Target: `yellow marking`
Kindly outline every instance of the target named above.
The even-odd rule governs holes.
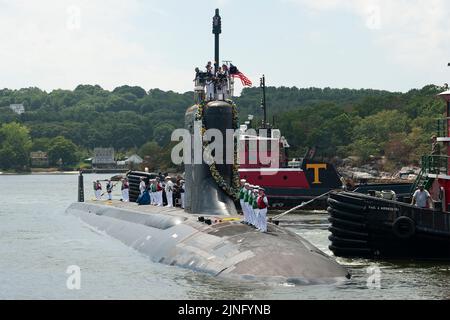
[[[321,184],[320,177],[320,169],[327,169],[327,165],[325,164],[307,164],[307,167],[305,167],[309,170],[310,169],[314,169],[314,180],[313,184]]]

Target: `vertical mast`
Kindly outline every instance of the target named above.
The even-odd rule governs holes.
[[[219,36],[221,33],[221,18],[219,14],[219,9],[215,9],[215,15],[213,18],[213,27],[212,31],[215,36],[215,59],[214,64],[215,68],[214,73],[218,73],[217,72],[219,65]]]
[[[260,85],[262,89],[262,95],[261,106],[263,109],[263,122],[262,127],[263,129],[267,128],[267,121],[266,106],[266,102],[265,81],[265,77],[264,74],[260,80]]]

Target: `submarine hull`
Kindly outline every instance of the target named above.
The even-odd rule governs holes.
[[[183,210],[175,208],[164,208],[149,206],[138,206],[134,204],[112,201],[107,205],[94,202],[72,204],[66,212],[75,215],[88,224],[146,255],[154,262],[186,268],[216,276],[242,280],[298,284],[302,285],[335,283],[349,278],[348,271],[301,237],[292,232],[274,225],[269,225],[269,234],[261,233],[246,225],[241,224],[238,217],[207,216],[213,222],[209,225],[199,221],[199,215],[186,214]]]

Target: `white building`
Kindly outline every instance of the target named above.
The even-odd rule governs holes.
[[[133,163],[131,164],[136,164],[138,165],[143,163],[143,159],[137,155],[135,154],[129,157],[129,158],[125,160],[125,163],[128,164]]]
[[[24,104],[11,104],[9,107],[11,110],[20,115],[21,114],[25,113],[25,109],[23,105]]]

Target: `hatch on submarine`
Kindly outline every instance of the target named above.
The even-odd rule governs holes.
[[[290,283],[302,285],[334,283],[350,278],[348,271],[331,257],[322,252],[297,234],[282,227],[269,223],[267,233],[262,233],[247,225],[242,223],[233,198],[239,179],[238,169],[236,163],[226,164],[226,152],[223,152],[224,161],[214,166],[204,159],[197,165],[194,160],[185,164],[185,209],[146,205],[142,206],[132,202],[110,201],[84,201],[83,178],[81,171],[79,179],[79,201],[70,205],[66,212],[75,215],[88,224],[146,255],[154,262],[186,268],[220,277],[248,281]],[[237,116],[235,104],[230,100],[233,94],[233,80],[230,76],[225,87],[213,82],[210,91],[205,91],[205,83],[201,77],[195,83],[195,104],[187,109],[185,116],[185,127],[191,135],[193,149],[196,142],[203,145],[202,136],[197,134],[196,125],[201,125],[200,130],[216,129],[223,133],[228,130],[237,128]],[[213,20],[213,33],[215,37],[215,70],[218,70],[219,52],[219,36],[221,32],[221,18],[217,8]],[[137,189],[139,181],[130,177],[130,192]]]

